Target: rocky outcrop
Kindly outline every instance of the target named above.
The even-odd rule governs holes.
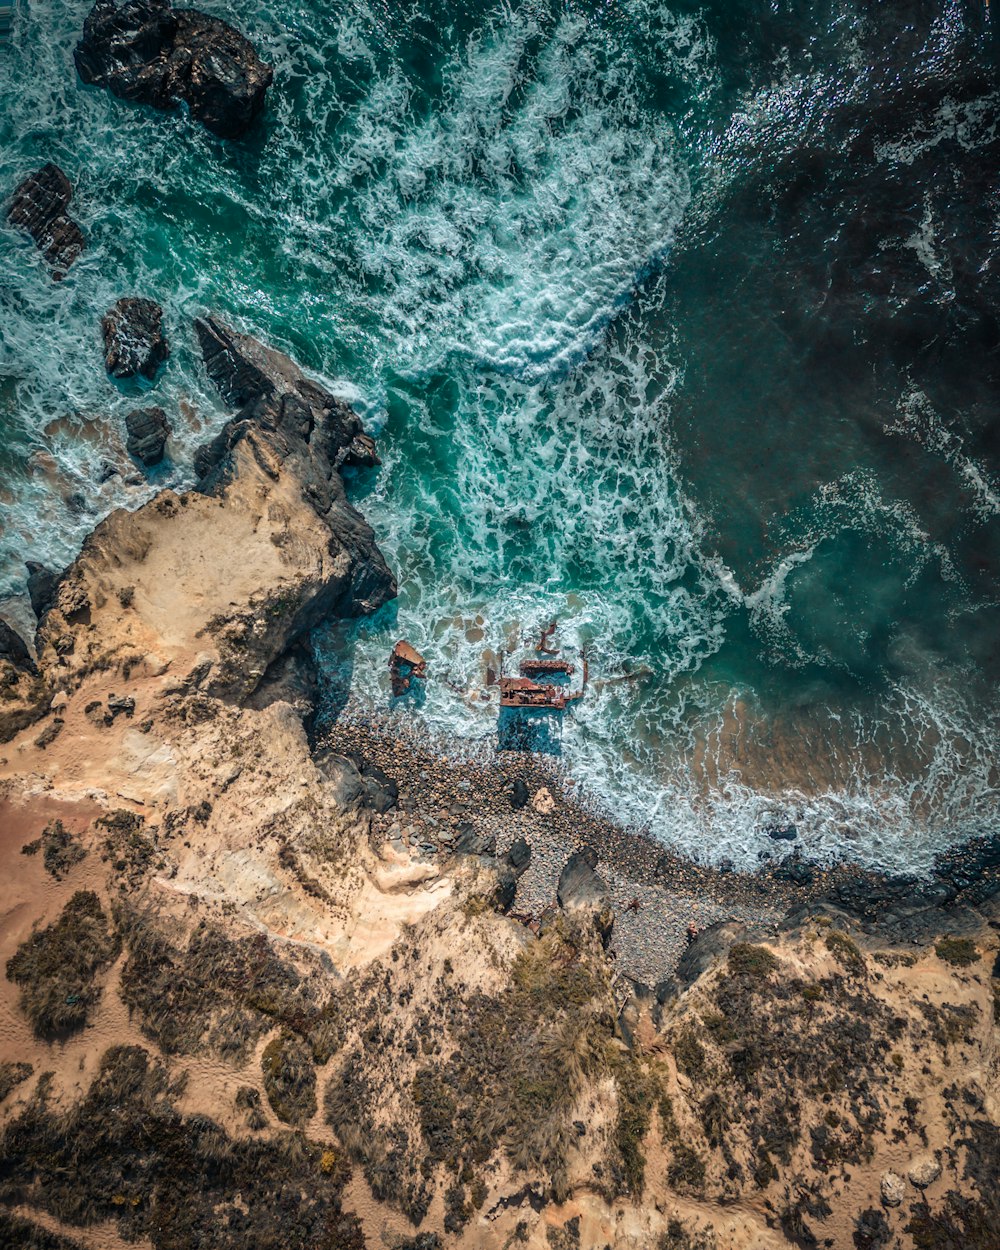
[[[113,377],[122,379],[140,376],[151,381],[170,354],[168,344],[162,330],[163,310],[154,300],[140,297],[126,297],[118,300],[102,320],[106,369]]]
[[[232,140],[245,134],[263,108],[266,91],[272,80],[272,68],[261,60],[250,41],[224,22],[192,9],[173,9],[167,0],[132,0],[119,6],[112,0],[98,0],[87,18],[73,57],[83,82],[105,87],[118,97],[168,111],[185,102],[194,118],[218,136]]]
[[[605,948],[610,942],[614,921],[614,916],[606,883],[596,871],[598,859],[597,852],[591,847],[586,847],[570,856],[560,874],[557,886],[557,900],[560,907],[568,911],[586,911],[592,914],[595,925]]]
[[[325,618],[370,613],[395,594],[395,583],[363,517],[348,503],[338,468],[362,434],[357,416],[301,374],[291,360],[213,322],[199,324],[210,372],[228,396],[226,364],[251,356],[268,365],[254,389],[243,385],[248,401],[198,459],[207,475],[201,490],[180,496],[168,490],[135,512],[114,512],[89,536],[77,561],[59,582],[39,632],[39,656],[58,682],[72,687],[89,673],[153,652],[155,665],[169,664],[190,689],[243,704],[295,642]]]
[[[0,661],[5,662],[17,669],[30,672],[35,672],[35,665],[28,648],[21,636],[5,621],[0,617]]]
[[[67,214],[72,197],[72,187],[68,178],[58,166],[49,163],[27,177],[15,190],[7,215],[10,223],[28,233],[51,267],[53,279],[59,281],[85,248],[85,240],[81,227]]]
[[[28,560],[26,564],[27,574],[27,589],[33,611],[39,620],[53,603],[60,575],[37,561]]]
[[[147,409],[134,410],[126,416],[126,425],[127,437],[126,448],[129,454],[148,467],[160,463],[163,459],[166,441],[172,431],[163,408],[153,407]]]
[[[279,428],[309,443],[315,438],[327,461],[338,469],[344,464],[373,466],[379,463],[373,439],[365,433],[356,412],[306,375],[287,355],[266,346],[250,336],[233,331],[217,318],[207,317],[194,322],[208,374],[227,403],[240,410],[240,419]],[[221,437],[199,452],[195,467],[203,477],[211,473],[224,458],[232,435],[224,431]]]

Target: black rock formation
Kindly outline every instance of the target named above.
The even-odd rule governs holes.
[[[28,572],[27,589],[33,611],[39,620],[54,602],[57,587],[60,580],[60,575],[36,561],[26,561],[26,567]]]
[[[263,108],[266,91],[272,80],[272,67],[262,62],[251,43],[226,23],[192,9],[173,10],[168,0],[131,0],[119,6],[112,0],[98,0],[87,18],[73,57],[82,81],[104,87],[121,98],[169,111],[186,102],[193,117],[218,136],[232,140],[245,134]]]
[[[141,376],[151,381],[170,354],[168,344],[162,332],[163,310],[155,301],[140,297],[125,297],[118,300],[101,321],[105,347],[105,362],[107,370],[114,378],[127,378]]]
[[[170,436],[171,429],[164,410],[158,406],[146,409],[133,410],[126,417],[127,440],[126,445],[128,453],[146,466],[152,466],[159,463],[163,458],[166,440]]]
[[[7,622],[0,618],[0,660],[7,661],[18,669],[33,673],[37,670],[35,664],[27,645],[22,638]]]
[[[65,173],[56,165],[49,163],[27,177],[15,190],[7,215],[10,223],[29,234],[51,267],[53,279],[59,281],[84,249],[85,239],[81,228],[67,213],[72,197],[72,187]]]

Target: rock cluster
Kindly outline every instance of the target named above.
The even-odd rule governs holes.
[[[49,163],[27,177],[15,190],[8,212],[8,222],[29,234],[51,267],[53,279],[59,282],[85,248],[85,239],[81,227],[67,214],[73,192],[69,179],[58,166]]]
[[[144,409],[134,410],[126,416],[127,441],[126,446],[128,453],[147,467],[156,465],[163,459],[166,441],[171,431],[165,412],[160,406]]]
[[[186,102],[193,117],[218,136],[232,140],[245,134],[263,108],[266,91],[272,80],[272,68],[261,60],[250,42],[226,23],[192,9],[173,10],[168,0],[131,0],[119,6],[112,0],[98,0],[87,18],[73,57],[82,81],[108,88],[115,96],[169,111]]]
[[[154,300],[140,297],[122,297],[102,319],[106,370],[115,378],[124,379],[140,376],[151,381],[169,355],[169,347],[162,330],[163,310]]]

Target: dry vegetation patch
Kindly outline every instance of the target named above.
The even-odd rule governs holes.
[[[61,1036],[83,1027],[100,996],[97,975],[117,957],[121,945],[94,891],[78,891],[72,896],[55,922],[31,935],[7,962],[7,977],[21,988],[20,1004],[37,1036],[48,1038]]]

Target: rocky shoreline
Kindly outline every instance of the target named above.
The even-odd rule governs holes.
[[[358,417],[283,354],[207,315],[194,325],[207,373],[234,414],[196,459],[200,487],[109,515],[62,576],[31,571],[39,624],[32,649],[9,628],[0,639],[0,869],[7,880],[0,1028],[0,1237],[67,1249],[143,1238],[157,1250],[200,1243],[212,1250],[495,1248],[655,1247],[659,1250],[767,1250],[820,1243],[876,1248],[934,1227],[986,1250],[999,1190],[995,1119],[998,873],[996,841],[949,853],[926,884],[788,864],[754,875],[718,872],[684,861],[591,808],[552,761],[511,752],[451,755],[411,724],[348,707],[331,726],[317,718],[317,673],[308,635],[321,620],[372,613],[397,589],[371,529],[349,500],[340,467],[379,462]]]

